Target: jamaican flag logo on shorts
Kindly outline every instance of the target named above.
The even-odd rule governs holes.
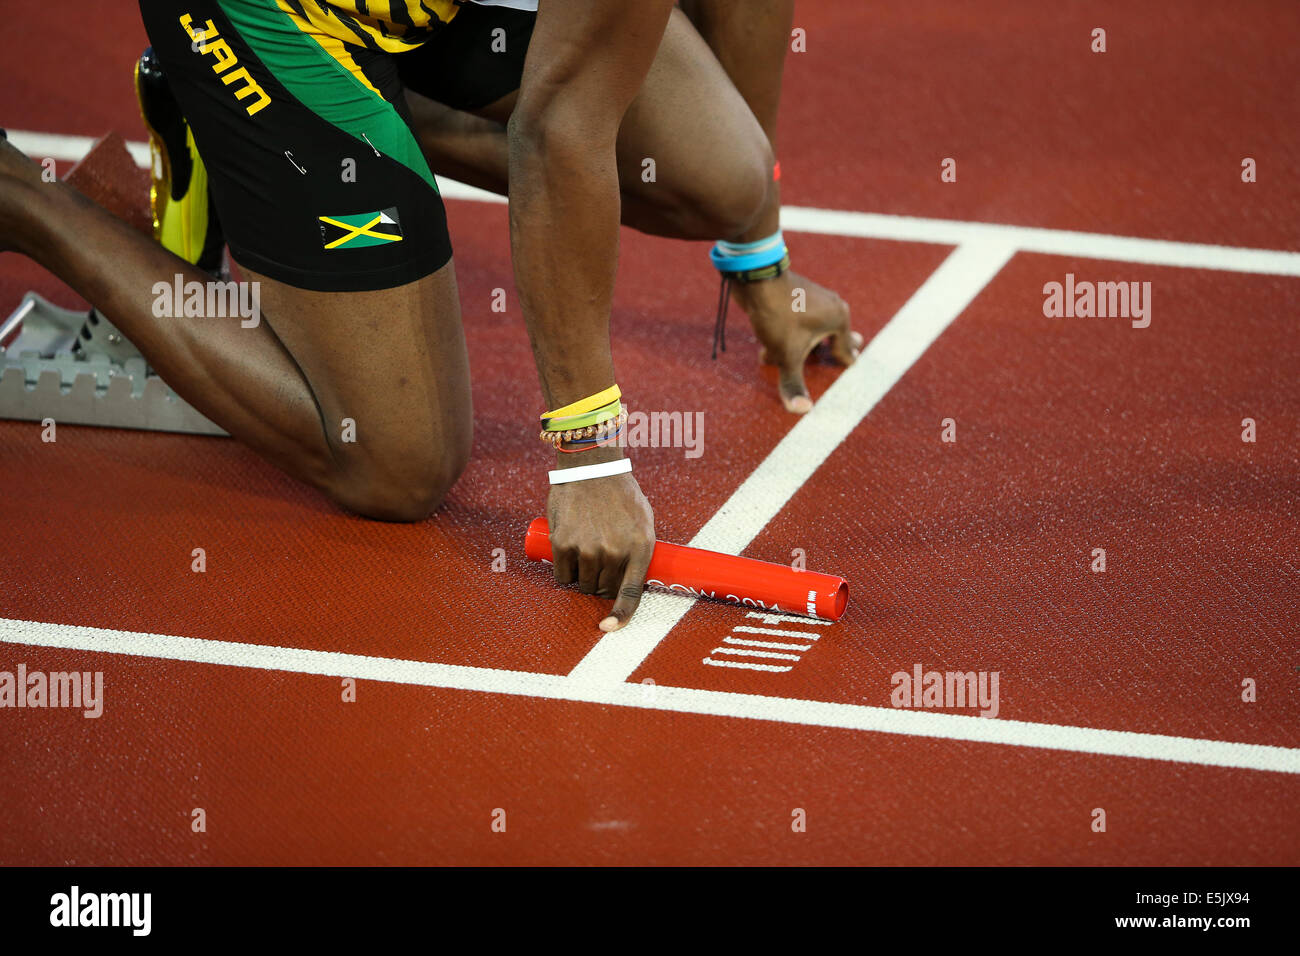
[[[394,206],[375,212],[318,217],[323,245],[326,250],[351,249],[380,245],[401,241],[403,237],[397,210]]]

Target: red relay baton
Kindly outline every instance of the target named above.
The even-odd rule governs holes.
[[[848,583],[842,578],[759,560],[657,541],[648,570],[646,583],[697,596],[717,599],[778,613],[789,613],[836,621],[842,616],[848,601]],[[547,520],[539,517],[531,522],[525,538],[525,553],[529,559],[552,562],[553,556]]]

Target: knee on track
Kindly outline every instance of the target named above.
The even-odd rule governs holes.
[[[442,441],[420,440],[389,442],[378,448],[342,452],[340,465],[326,484],[326,492],[341,507],[368,518],[393,522],[415,522],[427,518],[440,506],[468,463],[471,438],[470,430],[466,429]]]

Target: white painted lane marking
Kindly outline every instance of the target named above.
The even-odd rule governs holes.
[[[763,665],[746,662],[726,661],[719,661],[706,657],[701,663],[710,666],[771,672],[787,672],[792,670],[792,666]]]
[[[723,643],[733,645],[750,647],[802,651],[808,651],[812,645],[759,640],[749,640],[730,636],[723,638]]]
[[[819,639],[821,635],[813,632],[783,630],[746,626],[733,626],[731,630],[735,632],[747,633],[766,634],[777,636],[795,637],[815,641]]]
[[[736,649],[724,647],[716,647],[709,653],[714,654],[725,654],[740,657],[750,657],[774,659],[797,661],[801,659],[800,655],[768,651]]]
[[[957,245],[988,242],[1012,245],[1026,252],[1164,266],[1291,276],[1300,276],[1300,252],[1186,242],[999,224],[791,206],[782,207],[782,227],[787,231],[936,244]],[[63,161],[75,161],[84,156],[94,141],[92,137],[9,130],[9,139],[20,149],[34,157],[49,157]],[[439,177],[439,190],[445,198],[502,204],[506,198],[477,188]],[[149,166],[148,143],[132,141],[127,145],[139,166]]]
[[[98,137],[46,133],[20,130],[7,130],[7,138],[20,150],[34,159],[51,158],[63,162],[77,162],[86,155]],[[436,177],[440,194],[447,198],[502,204],[506,203],[505,197],[442,177]],[[126,141],[127,148],[135,162],[143,168],[148,168],[151,163],[149,143],[142,141]]]
[[[941,713],[702,690],[657,685],[650,695],[640,683],[590,684],[567,677],[329,652],[14,620],[0,619],[0,643],[56,648],[148,658],[444,688],[712,716],[765,720],[790,725],[819,726],[925,737],[1296,774],[1300,774],[1300,749],[1222,741],[1044,724]]]
[[[960,314],[1015,253],[1014,247],[1002,243],[959,246],[929,277],[808,412],[794,426],[690,542],[690,546],[739,555],[944,330]],[[684,596],[679,602],[644,601],[627,627],[603,636],[570,674],[575,680],[608,684],[624,682],[682,618],[693,602]]]
[[[860,212],[783,206],[781,214],[783,230],[876,239],[957,245],[989,242],[1011,244],[1022,252],[1174,267],[1291,276],[1300,276],[1300,252],[1217,245],[980,222],[934,219]]]
[[[746,614],[746,618],[753,618],[762,619],[763,623],[768,624],[787,623],[816,626],[828,627],[835,623],[828,620],[755,611],[751,611]]]
[[[56,134],[17,130],[7,130],[7,139],[18,149],[36,161],[46,158],[51,158],[57,161],[75,162],[81,160],[90,149],[97,137]],[[148,168],[151,162],[148,142],[127,141],[127,148],[135,162],[141,167]]]

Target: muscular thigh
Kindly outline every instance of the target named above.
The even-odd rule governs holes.
[[[450,263],[432,275],[389,289],[360,292],[322,292],[295,288],[246,269],[246,278],[261,282],[263,315],[313,386],[325,436],[340,463],[369,468],[434,468],[429,458],[447,456],[462,466],[468,455],[472,418],[468,366],[453,268]]]
[[[682,11],[674,9],[650,72],[622,122],[617,149],[625,222],[650,232],[723,239],[762,198],[771,176],[771,150],[762,128],[706,43]],[[495,7],[466,8],[432,44],[396,58],[402,78],[409,91],[439,104],[505,124],[514,110],[532,16]],[[481,129],[460,133],[449,125],[442,137],[428,129],[424,140],[436,149],[450,135],[449,156],[436,158],[464,175],[463,165],[477,161],[491,165],[478,180],[489,183],[503,178],[504,141],[496,155],[483,151]],[[436,109],[416,108],[417,117],[446,124],[446,117]],[[507,47],[496,56],[488,52],[499,27]]]
[[[727,239],[761,202],[771,176],[773,157],[765,133],[710,49],[681,10],[674,10],[656,57],[641,90],[624,117],[617,144],[620,180],[625,198],[635,204],[624,212],[627,224],[662,232],[660,220],[665,213],[677,219],[670,234]],[[637,221],[640,214],[650,215],[651,222]]]
[[[311,23],[265,0],[140,0],[145,26],[207,167],[215,204],[233,258],[247,279],[259,282],[262,316],[308,380],[329,446],[344,459],[428,467],[431,449],[463,458],[470,432],[468,372],[444,210],[431,174],[411,131],[393,56],[314,31]],[[344,419],[351,420],[356,441],[344,441]]]

